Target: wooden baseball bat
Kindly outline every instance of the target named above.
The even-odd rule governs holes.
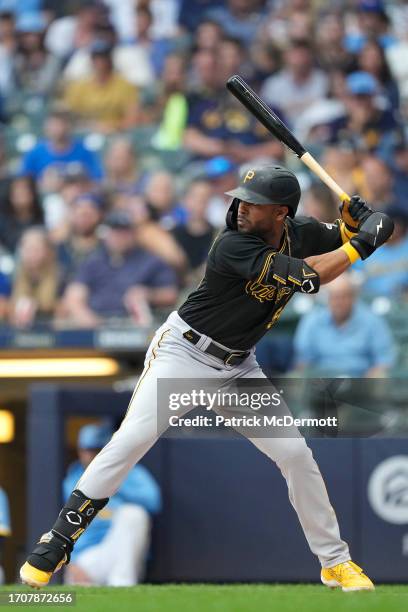
[[[228,89],[247,109],[252,114],[276,137],[297,155],[305,165],[327,185],[331,190],[337,194],[341,201],[349,201],[350,197],[326,171],[319,163],[300,143],[289,129],[283,122],[238,74],[228,78],[226,85]]]

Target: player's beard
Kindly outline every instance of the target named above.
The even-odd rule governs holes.
[[[254,235],[264,240],[266,233],[263,228],[256,224],[256,226],[247,219],[246,218],[241,226],[240,223],[237,219],[237,228],[239,233],[245,234],[249,234]]]

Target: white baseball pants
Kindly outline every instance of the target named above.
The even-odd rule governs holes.
[[[157,380],[164,378],[178,378],[217,379],[221,382],[241,378],[266,378],[256,360],[254,348],[246,360],[238,366],[226,366],[220,360],[203,352],[211,339],[203,335],[196,346],[192,344],[181,335],[191,327],[181,319],[175,311],[157,331],[147,351],[142,374],[135,389],[125,417],[120,427],[108,443],[90,464],[76,485],[86,496],[96,499],[113,496],[128,472],[144,455],[156,441],[162,432],[157,429]],[[341,538],[335,513],[330,503],[322,476],[309,448],[297,428],[293,427],[289,433],[290,437],[280,438],[273,437],[257,438],[248,437],[253,444],[277,464],[287,482],[290,501],[296,511],[311,550],[319,559],[323,567],[331,567],[350,559],[348,546]],[[188,413],[191,407],[177,411],[178,416]],[[214,409],[217,413],[229,416],[224,409]],[[289,409],[284,405],[285,413],[290,414]]]

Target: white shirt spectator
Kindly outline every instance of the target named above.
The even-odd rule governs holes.
[[[10,95],[13,88],[13,83],[12,56],[9,51],[0,45],[0,89],[1,95],[6,96]]]
[[[277,74],[267,79],[264,84],[261,91],[261,97],[271,106],[281,108],[292,125],[295,126],[298,116],[314,103],[325,97],[328,89],[328,81],[326,76],[321,70],[313,69],[310,73],[309,77],[302,82],[295,81],[292,74],[288,70],[284,69]]]
[[[67,57],[74,48],[74,42],[77,20],[75,16],[68,16],[56,20],[51,24],[47,32],[45,40],[45,45],[49,52],[58,57],[61,58]]]
[[[180,5],[180,0],[152,0],[150,7],[153,17],[152,34],[153,38],[170,38],[175,35],[178,27],[178,20]],[[112,21],[120,40],[126,40],[132,37],[134,33],[134,12],[135,4],[134,0],[105,0],[104,3],[110,8]]]
[[[144,87],[152,84],[154,80],[154,72],[147,51],[139,45],[123,45],[115,48],[113,52],[113,58],[114,68],[125,78],[135,86]],[[88,49],[79,49],[72,57],[64,71],[64,79],[68,81],[86,78],[92,74],[92,64],[90,54]]]

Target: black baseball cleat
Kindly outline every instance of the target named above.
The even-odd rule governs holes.
[[[27,560],[20,569],[20,578],[22,583],[38,589],[47,586],[53,574],[60,570],[63,565],[69,563],[72,545],[50,532],[48,532],[43,535],[31,554],[28,556]]]

